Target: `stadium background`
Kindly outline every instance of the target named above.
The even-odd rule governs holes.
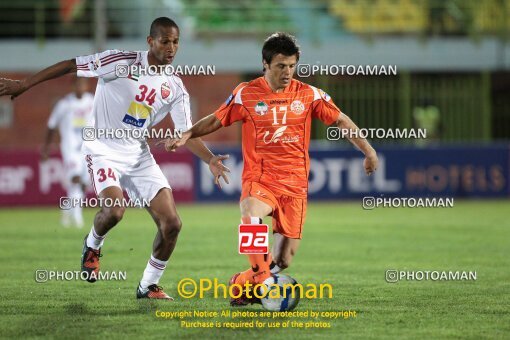
[[[346,141],[326,141],[326,127],[315,123],[313,133],[311,189],[312,199],[358,198],[364,195],[390,195],[478,197],[508,197],[510,188],[508,175],[509,154],[506,142],[510,136],[510,72],[508,1],[421,1],[399,0],[349,1],[261,1],[256,6],[247,1],[222,2],[213,0],[193,1],[60,1],[0,2],[2,20],[0,26],[0,71],[3,77],[20,78],[60,60],[109,48],[132,50],[146,50],[145,38],[151,19],[162,13],[173,17],[181,27],[181,43],[175,64],[215,65],[215,76],[185,76],[184,81],[190,93],[195,121],[216,109],[238,83],[260,75],[261,61],[260,50],[263,39],[271,32],[282,30],[295,34],[302,48],[301,63],[315,65],[397,65],[398,76],[334,76],[318,75],[300,79],[327,91],[343,111],[363,128],[418,128],[412,112],[423,106],[439,113],[440,121],[436,138],[426,141],[386,139],[373,141],[380,152],[382,163],[378,174],[370,181],[357,178],[362,154],[353,152]],[[0,205],[21,205],[55,204],[61,195],[62,167],[58,160],[58,148],[48,163],[39,164],[38,153],[44,139],[46,122],[56,101],[70,90],[71,76],[38,87],[12,102],[6,96],[0,100]],[[231,185],[224,194],[214,188],[198,162],[185,152],[175,158],[153,148],[173,186],[179,201],[236,199],[240,186]],[[220,153],[226,145],[233,157],[229,164],[234,169],[233,178],[239,179],[242,156],[239,152],[240,125],[218,132],[205,138]],[[90,80],[92,90],[96,80]]]
[[[20,78],[61,60],[110,48],[144,50],[150,21],[161,15],[172,17],[181,27],[181,41],[175,64],[216,65],[216,76],[183,76],[191,97],[194,122],[210,113],[223,103],[238,83],[261,75],[261,46],[265,36],[277,30],[294,33],[303,49],[300,63],[330,65],[398,65],[398,76],[316,76],[300,79],[327,91],[341,109],[362,128],[416,128],[413,113],[422,106],[439,113],[440,126],[437,138],[423,142],[412,140],[371,140],[381,159],[380,170],[368,180],[361,176],[362,155],[354,150],[347,141],[327,141],[325,125],[315,124],[313,132],[311,190],[308,244],[321,248],[316,231],[325,225],[321,219],[336,211],[346,218],[341,222],[359,227],[361,249],[343,243],[344,250],[362,251],[364,246],[378,250],[377,239],[396,255],[389,263],[399,264],[396,258],[413,259],[415,265],[449,267],[452,263],[460,266],[492,263],[495,268],[504,268],[502,239],[508,239],[508,223],[505,216],[510,190],[510,95],[510,1],[504,0],[336,0],[256,1],[182,0],[110,1],[106,0],[0,1],[0,77]],[[39,238],[49,229],[70,242],[58,225],[58,199],[65,194],[61,184],[64,174],[57,146],[48,162],[39,162],[39,151],[45,136],[46,123],[55,102],[71,90],[72,77],[64,77],[36,87],[14,101],[6,97],[0,98],[0,202],[7,245],[17,240],[14,230],[32,215],[40,221]],[[175,191],[176,201],[183,210],[185,225],[207,228],[199,217],[218,228],[218,243],[237,220],[236,202],[240,187],[241,155],[239,150],[240,128],[238,124],[204,138],[215,151],[231,154],[232,184],[222,192],[215,188],[205,168],[186,150],[169,155],[153,147],[156,156]],[[360,214],[362,196],[391,197],[456,197],[456,206],[451,213],[428,211],[414,213],[404,210],[369,216]],[[471,318],[464,316],[459,319],[472,336],[508,334],[508,326],[491,327],[489,320],[478,334]],[[181,240],[177,248],[174,269],[181,274],[199,263],[195,259],[179,268],[191,240]],[[413,245],[425,231],[429,245],[397,252],[398,239]],[[464,333],[448,333],[437,320],[430,323],[434,330],[420,336],[460,336]],[[355,266],[378,263],[371,258],[362,257],[346,271],[352,280]],[[453,301],[468,289],[464,286],[449,286]],[[230,205],[183,205],[184,202],[214,202],[229,200]],[[356,288],[347,287],[342,302],[357,297]],[[360,297],[361,308],[378,310],[378,305]],[[489,233],[493,239],[479,248],[470,247]],[[490,284],[495,290],[503,277],[492,272]],[[395,230],[404,220],[417,221],[410,229]],[[235,236],[229,236],[232,246],[225,256],[235,256]],[[44,322],[38,321],[43,333],[27,331],[29,335],[46,335]],[[32,287],[31,271],[20,286]],[[470,237],[456,243],[458,234],[464,230]],[[296,267],[301,279],[315,278]],[[127,217],[123,229],[136,230]],[[354,326],[344,334],[364,334]],[[65,310],[80,313],[87,309],[75,306]],[[366,235],[364,220],[374,226]],[[483,215],[490,217],[484,224],[475,217]],[[225,218],[232,221],[220,227],[217,222]],[[498,291],[488,292],[497,304]],[[501,316],[508,315],[508,309],[500,305]],[[13,206],[38,208],[33,210],[12,209]],[[303,247],[302,254],[313,254],[314,250]],[[132,286],[122,288],[130,298]],[[87,215],[90,221],[95,211],[88,208]],[[13,283],[4,278],[2,282],[8,288]],[[146,256],[144,251],[136,261],[143,262]],[[31,270],[40,264],[32,258]],[[391,328],[402,328],[397,319]],[[192,254],[208,256],[204,250]],[[333,201],[323,206],[314,202]],[[75,253],[68,263],[75,265]],[[236,259],[237,268],[245,259]],[[236,269],[229,267],[224,277]],[[417,260],[426,256],[431,262]],[[328,271],[330,280],[338,279]],[[389,324],[379,320],[381,328]],[[372,272],[369,265],[362,272]],[[37,308],[44,314],[43,304]],[[333,249],[338,244],[323,247]]]

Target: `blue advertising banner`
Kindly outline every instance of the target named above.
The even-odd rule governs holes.
[[[455,197],[460,198],[481,197],[490,198],[510,196],[510,178],[509,173],[510,147],[506,145],[493,145],[489,146],[442,146],[425,148],[407,147],[377,147],[380,162],[378,170],[370,177],[365,175],[363,167],[363,154],[353,149],[310,149],[309,199],[327,200],[360,198],[364,196],[404,197]],[[206,164],[195,165],[195,198],[200,201],[231,200],[238,200],[241,192],[241,177],[243,165],[241,150],[237,148],[215,149],[216,153],[229,154],[230,158],[225,163],[231,170],[229,185],[224,185],[222,191],[215,186]]]

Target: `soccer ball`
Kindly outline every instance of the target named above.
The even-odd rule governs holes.
[[[273,311],[289,311],[294,309],[299,304],[301,289],[297,286],[297,281],[288,275],[282,274],[273,274],[272,277],[264,282],[268,287],[267,293],[261,300],[262,305],[266,310]]]

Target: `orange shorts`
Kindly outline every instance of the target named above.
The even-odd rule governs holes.
[[[307,199],[305,198],[297,198],[275,193],[263,185],[257,182],[245,182],[242,186],[241,202],[245,197],[254,197],[272,207],[273,227],[273,231],[289,238],[300,239],[302,238],[302,231],[305,219]]]

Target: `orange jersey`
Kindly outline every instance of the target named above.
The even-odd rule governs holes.
[[[244,166],[242,178],[243,183],[251,181],[258,182],[277,193],[302,198],[307,197],[309,168],[309,157],[308,153],[312,118],[318,118],[328,126],[338,120],[341,110],[335,106],[331,99],[325,92],[305,83],[295,80],[280,93],[273,93],[264,77],[259,77],[247,83],[241,83],[227,100],[215,113],[223,126],[228,126],[237,121],[242,121],[242,147],[244,162]]]

